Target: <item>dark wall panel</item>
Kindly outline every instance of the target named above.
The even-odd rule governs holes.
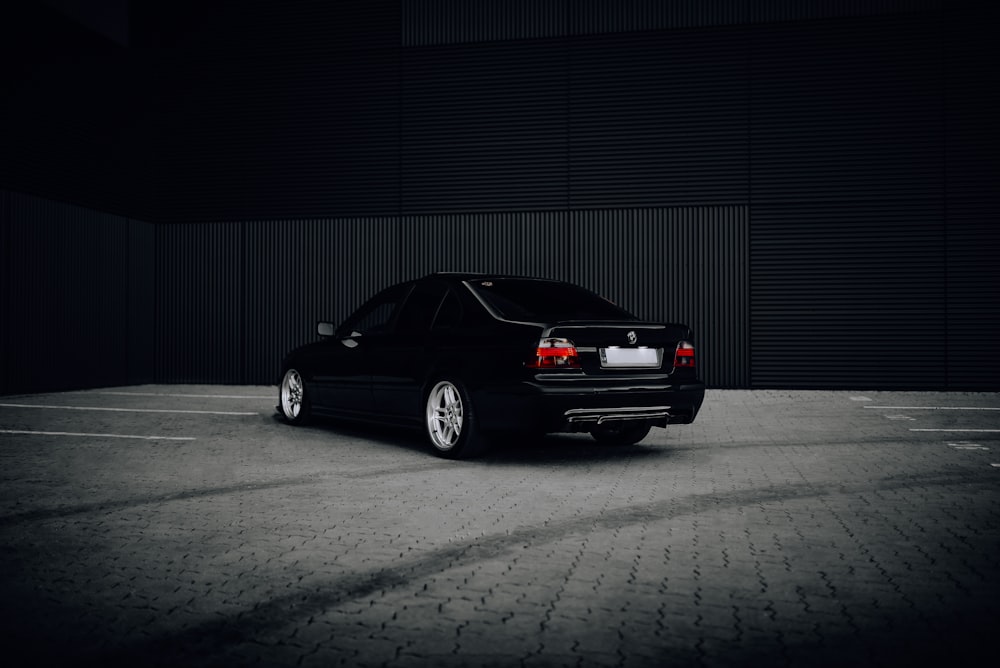
[[[532,210],[566,207],[567,197],[567,73],[566,50],[563,42],[531,42],[495,43],[422,48],[407,51],[403,66],[401,173],[402,212],[407,213],[494,210]]]
[[[940,202],[926,201],[910,207],[893,201],[878,203],[828,203],[822,208],[811,205],[755,205],[753,210],[750,260],[752,268],[751,309],[752,384],[758,387],[894,388],[931,389],[944,387],[946,378],[945,267],[943,210]]]
[[[43,2],[0,2],[0,153],[0,188],[30,193],[98,210],[140,217],[148,213],[150,191],[142,167],[142,150],[150,148],[155,135],[147,105],[147,81],[143,78],[141,60],[122,45],[87,28]]]
[[[946,383],[945,356],[935,343],[945,337],[945,302],[944,112],[941,32],[932,15],[902,15],[767,26],[754,32],[751,55],[751,151],[752,381],[755,386],[940,388]]]
[[[949,385],[961,389],[1000,389],[1000,134],[997,130],[997,120],[1000,116],[1000,102],[996,94],[1000,44],[997,39],[997,27],[1000,23],[1000,6],[984,3],[949,16],[947,28],[947,152],[946,165],[948,237],[947,258]]]
[[[539,38],[565,35],[567,0],[492,0],[488,2],[470,2],[466,0],[404,0],[402,4],[402,43],[406,46]]]
[[[139,26],[166,44],[152,50],[152,60],[162,74],[160,87],[157,200],[163,221],[176,222],[320,217],[335,212],[339,216],[397,214],[399,205],[399,3],[379,0],[305,1],[290,3],[202,3],[185,17],[189,23],[163,29],[159,24],[178,15],[169,6],[137,9]]]
[[[759,28],[753,34],[751,58],[751,158],[753,203],[777,201],[809,201],[818,209],[828,200],[854,201],[899,198],[901,204],[943,196],[942,168],[944,107],[940,28],[937,15],[900,15],[861,19],[834,20],[804,24],[783,24]]]
[[[132,237],[149,234],[148,224],[84,208],[17,193],[4,192],[7,216],[4,232],[4,294],[3,305],[4,359],[1,391],[9,393],[129,384],[147,379],[150,371],[132,341],[150,336],[143,326],[148,322],[135,307],[151,295],[151,273],[137,268],[152,265],[147,247],[132,245]],[[152,341],[147,337],[144,345],[151,347]]]
[[[467,0],[405,0],[402,4],[402,39],[405,46],[539,38],[572,35],[676,29],[744,24],[811,20],[940,10],[943,0],[611,0],[486,0],[475,2]]]
[[[571,51],[569,168],[570,172],[570,205],[575,208],[743,204],[747,200],[749,155],[747,57],[747,34],[739,30],[718,29],[710,31],[645,32],[574,39]]]
[[[0,315],[3,319],[2,391],[138,382],[273,382],[278,356],[311,336],[316,318],[340,319],[363,298],[389,282],[438,270],[506,271],[574,280],[615,298],[641,315],[682,320],[696,328],[705,377],[715,386],[996,388],[1000,372],[1000,263],[1000,144],[996,137],[996,3],[887,0],[660,2],[652,0],[368,0],[198,3],[131,3],[129,49],[74,29],[41,9],[3,10],[0,33],[13,65],[5,74],[0,142]]]

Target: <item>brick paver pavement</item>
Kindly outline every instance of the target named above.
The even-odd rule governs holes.
[[[638,447],[600,447],[584,436],[554,436],[530,443],[506,443],[481,460],[454,463],[430,456],[418,434],[328,423],[293,429],[273,416],[274,388],[152,386],[1,399],[0,426],[0,605],[4,646],[17,665],[84,664],[219,666],[587,666],[974,665],[990,659],[1000,616],[1000,452],[998,411],[927,408],[1000,408],[1000,394],[711,390],[696,424],[656,430]],[[23,405],[129,409],[110,411],[27,407]]]

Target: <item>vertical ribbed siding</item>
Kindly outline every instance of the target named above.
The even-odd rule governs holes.
[[[403,213],[565,208],[567,191],[566,152],[567,65],[565,45],[560,42],[516,42],[426,48],[409,51],[403,65],[403,81],[401,167],[401,201]]]
[[[665,30],[884,15],[888,14],[939,10],[944,0],[572,0],[402,0],[402,43],[405,47],[492,41],[534,39],[576,35]]]
[[[439,269],[501,271],[570,279],[607,294],[645,316],[682,320],[696,328],[704,375],[713,386],[996,388],[1000,372],[999,181],[995,124],[995,10],[972,3],[942,6],[940,0],[682,2],[570,0],[408,0],[404,2],[306,0],[293,6],[237,14],[217,11],[154,64],[165,74],[157,130],[164,140],[155,153],[161,200],[141,203],[165,221],[214,220],[237,222],[163,227],[6,192],[0,295],[4,350],[2,391],[163,380],[273,383],[276,360],[290,347],[311,338],[316,318],[338,319],[383,285]],[[94,193],[113,209],[139,196],[124,178],[111,197],[100,173],[71,184],[94,141],[60,131],[44,147],[63,143],[68,159],[53,167],[39,157],[4,168],[41,192]],[[93,108],[102,128],[132,127],[108,145],[156,133]],[[118,92],[107,97],[117,114],[131,111]],[[13,138],[18,150],[35,146],[29,131]],[[127,164],[121,147],[97,160]],[[86,116],[59,122],[89,132]]]
[[[13,349],[11,333],[13,318],[12,304],[13,282],[13,253],[11,211],[11,193],[0,188],[0,319],[4,324],[0,329],[0,395],[14,392],[14,387],[11,377],[11,358],[18,353]]]
[[[748,178],[747,83],[747,34],[740,29],[705,32],[653,32],[577,38],[572,41],[569,108],[570,122],[570,203],[575,208],[745,204],[747,197]]]
[[[140,384],[152,382],[155,377],[156,305],[156,224],[130,219],[128,234],[128,332],[128,384]]]
[[[565,33],[567,0],[495,0],[472,2],[468,0],[402,0],[402,42],[403,46],[541,38],[561,35]]]
[[[545,275],[553,273],[568,253],[565,247],[553,248],[553,243],[565,242],[565,237],[549,232],[563,225],[566,219],[565,211],[425,216],[408,216],[403,219],[402,233],[401,274],[404,279],[417,278],[436,271],[482,272],[504,274],[521,274],[530,273],[529,267],[541,269]]]
[[[320,219],[252,222],[240,225],[245,229],[247,262],[242,298],[246,306],[246,321],[243,329],[246,346],[242,365],[247,383],[276,383],[282,356],[293,348],[316,338],[316,323],[320,320],[340,323],[358,306],[382,288],[396,282],[399,251],[397,220],[389,218],[370,219]]]
[[[241,363],[246,337],[244,328],[242,283],[244,262],[243,248],[244,226],[210,223],[184,225],[162,225],[157,228],[156,251],[157,258],[156,377],[160,382],[181,383],[207,382],[230,383],[245,382]]]
[[[133,258],[129,235],[140,223],[121,217],[18,193],[4,193],[9,222],[5,226],[4,251],[6,283],[2,314],[6,357],[2,387],[5,393],[126,384],[142,371],[130,364],[130,344],[139,333],[132,320],[130,277],[132,262],[149,262],[149,258]]]

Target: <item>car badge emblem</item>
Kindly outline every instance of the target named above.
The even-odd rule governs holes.
[[[626,336],[627,340],[629,344],[635,344],[637,341],[637,336],[635,332],[633,331],[629,331]]]

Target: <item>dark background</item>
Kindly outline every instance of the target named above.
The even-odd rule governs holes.
[[[713,387],[1000,389],[1000,217],[996,13],[989,3],[924,0],[683,0],[374,0],[202,3],[14,0],[0,10],[3,106],[0,139],[0,393],[153,382],[274,383],[283,352],[312,338],[316,319],[339,319],[381,286],[438,270],[502,271],[572,280],[601,292],[644,317],[681,320],[695,327],[703,377]]]

